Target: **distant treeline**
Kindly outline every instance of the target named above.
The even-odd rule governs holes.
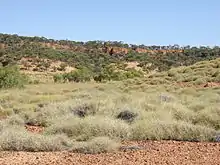
[[[126,44],[122,42],[114,41],[97,41],[79,42],[64,40],[58,40],[48,39],[44,37],[27,37],[15,35],[4,34],[0,34],[0,61],[4,67],[9,64],[14,63],[23,57],[35,57],[46,58],[55,60],[59,60],[65,62],[69,65],[73,66],[77,68],[86,68],[95,73],[101,72],[102,69],[113,63],[118,64],[133,61],[139,62],[139,66],[147,70],[151,70],[156,68],[160,71],[168,70],[172,67],[175,67],[185,65],[190,65],[202,60],[209,60],[214,59],[220,56],[220,47],[216,46],[211,48],[209,47],[189,47],[191,46],[180,47],[179,45],[167,46],[154,46],[136,45]],[[140,53],[135,51],[137,48],[155,51],[145,52]],[[156,50],[176,50],[178,51],[168,51],[164,53],[163,51],[156,51]],[[121,49],[107,49],[110,47],[122,48]],[[111,54],[110,52],[104,50],[110,50]],[[152,64],[149,66],[148,64]]]

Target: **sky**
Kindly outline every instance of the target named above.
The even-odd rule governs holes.
[[[43,36],[47,38],[60,39],[65,39],[77,41],[102,40],[107,41],[122,41],[126,43],[133,44],[158,45],[171,45],[175,44],[184,45],[198,45],[209,46],[220,45],[220,0],[112,0],[108,1],[100,0],[37,0],[33,1],[29,0],[0,0],[0,12],[1,18],[0,29],[0,33],[15,34],[26,36]]]

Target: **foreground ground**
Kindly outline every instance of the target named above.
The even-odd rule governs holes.
[[[164,164],[183,165],[219,165],[220,163],[219,154],[220,156],[220,143],[205,143],[207,142],[199,143],[186,142],[164,141],[159,142],[153,141],[147,142],[134,142],[130,144],[126,144],[127,146],[134,145],[138,145],[144,148],[140,150],[131,150],[121,151],[114,153],[90,155],[91,154],[81,154],[66,152],[40,152],[36,153],[24,152],[0,152],[0,164],[3,165],[25,165],[23,164],[30,165],[39,164],[44,165],[48,164],[52,165],[79,164],[98,164],[103,165],[112,164],[116,165],[118,164],[131,165],[135,164],[139,165],[143,164],[156,165]]]

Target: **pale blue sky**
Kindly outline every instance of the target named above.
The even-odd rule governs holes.
[[[220,0],[113,0],[109,1],[99,0],[28,0],[0,0],[0,12],[1,18],[0,29],[0,33],[6,33],[30,36],[42,36],[57,39],[66,39],[79,41],[98,40],[106,40],[123,41],[127,43],[154,45],[152,44],[161,45],[177,44],[184,45],[220,45]]]

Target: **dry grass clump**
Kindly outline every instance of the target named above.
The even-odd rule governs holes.
[[[186,122],[180,121],[174,121],[166,122],[168,121],[147,120],[143,120],[134,124],[132,128],[132,134],[131,139],[140,140],[168,140],[172,139],[173,140],[194,141],[208,141],[213,140],[214,136],[216,132],[214,129],[205,127],[206,126],[194,125]]]
[[[193,124],[197,124],[212,128],[217,129],[215,130],[220,130],[220,110],[219,108],[215,110],[212,111],[212,110],[208,108],[209,109],[205,109],[199,112],[195,115],[194,116],[191,121],[192,121]]]
[[[64,150],[70,147],[71,145],[71,141],[64,135],[60,135],[46,136],[32,133],[28,132],[23,128],[15,127],[8,127],[7,129],[3,129],[0,133],[0,150],[3,151],[27,151],[31,152],[48,151],[59,151]]]
[[[66,100],[68,101],[57,102],[51,103],[40,108],[36,108],[34,112],[29,112],[21,113],[21,114],[25,119],[26,123],[30,124],[31,125],[50,126],[55,120],[55,122],[61,118],[68,116],[71,117],[84,117],[90,115],[94,115],[98,110],[97,103],[94,103],[90,101],[86,101],[86,99],[85,98],[83,102],[81,99],[77,99]]]
[[[4,124],[8,126],[8,125],[13,126],[24,126],[25,122],[23,118],[21,116],[17,115],[12,115],[6,118],[6,119],[2,121]]]
[[[201,85],[207,83],[207,80],[203,78],[197,78],[194,82],[195,85]]]
[[[218,67],[212,61],[210,66],[206,67],[207,63],[203,63],[192,67],[183,67],[176,69],[174,68],[168,72],[161,73],[154,77],[135,81],[125,82],[126,88],[120,82],[105,84],[54,84],[34,85],[22,90],[18,89],[5,90],[0,92],[0,96],[1,110],[13,110],[15,107],[19,109],[19,113],[15,112],[10,115],[7,119],[0,122],[0,142],[1,150],[48,151],[52,151],[69,149],[75,152],[91,153],[95,153],[115,151],[117,148],[116,142],[109,139],[137,140],[150,139],[162,140],[160,139],[171,140],[202,141],[212,141],[220,129],[220,87],[200,89],[190,87],[182,88],[172,85],[172,81],[181,80],[192,81],[199,84],[203,84],[203,78],[199,75],[190,75],[199,72],[205,75],[204,80],[209,81],[215,78],[220,74],[214,70]],[[45,132],[41,135],[39,135],[28,132],[24,129],[24,124],[40,125],[45,127]],[[210,74],[201,70],[208,67]],[[148,85],[151,84],[159,84],[164,82],[169,84],[165,85]],[[44,98],[48,98],[45,102],[41,102]],[[21,105],[25,105],[25,107],[21,108]],[[57,100],[60,95],[62,97]],[[71,141],[78,141],[73,143]]]
[[[65,104],[65,101],[64,103],[60,102],[61,103],[57,102],[59,103],[52,103],[42,108],[39,108],[34,111],[36,112],[27,112],[22,114],[24,117],[27,124],[33,125],[48,126],[52,124],[52,120],[64,116],[62,115],[70,114],[70,109],[69,105]]]
[[[76,152],[88,154],[97,154],[101,153],[114,152],[118,150],[120,146],[120,143],[116,141],[111,139],[108,137],[96,137],[86,142],[78,142],[74,143],[72,149],[71,147],[71,151]]]
[[[45,132],[47,134],[57,134],[64,133],[73,138],[77,140],[83,141],[93,138],[91,137],[103,136],[107,136],[112,138],[116,138],[125,139],[129,136],[129,125],[120,120],[113,119],[103,116],[90,116],[82,119],[78,118],[71,118],[67,120],[63,121],[58,121],[54,124],[46,129]]]

